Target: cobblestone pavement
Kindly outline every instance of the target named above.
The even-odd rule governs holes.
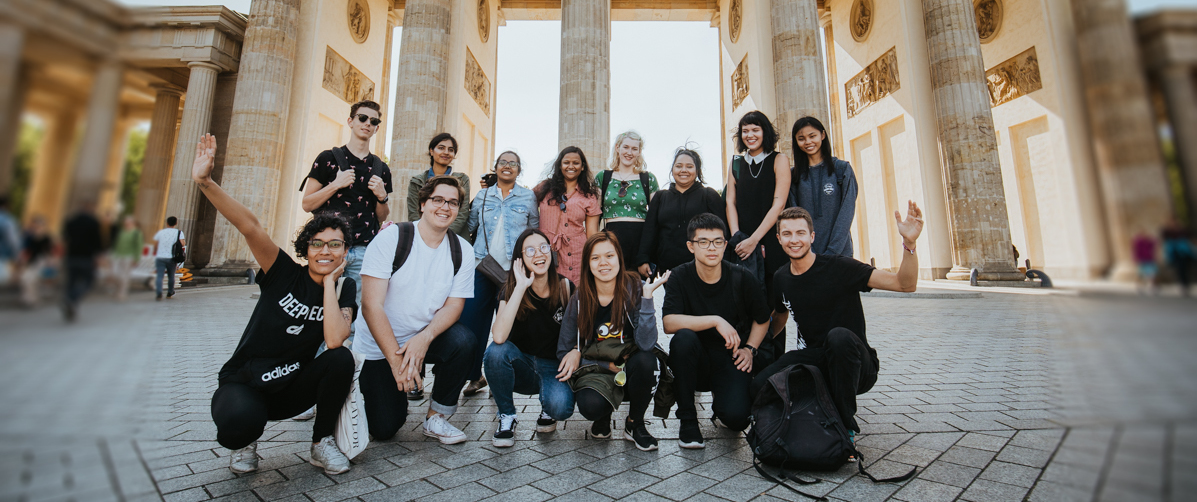
[[[307,463],[311,422],[272,422],[259,444],[260,472],[238,476],[227,470],[229,452],[216,444],[208,406],[218,368],[230,354],[254,304],[251,286],[180,292],[175,300],[157,303],[144,294],[123,305],[99,297],[84,305],[78,325],[63,325],[52,308],[34,312],[0,311],[0,382],[0,501],[17,500],[366,500],[734,500],[804,499],[759,477],[743,440],[725,430],[704,425],[705,450],[679,450],[676,445],[677,420],[654,421],[650,430],[662,440],[659,452],[639,452],[629,441],[586,439],[588,424],[576,414],[551,435],[535,435],[522,425],[515,448],[495,449],[490,443],[496,409],[486,394],[466,400],[452,419],[473,441],[446,447],[422,436],[414,419],[392,441],[372,443],[346,475],[329,476]],[[879,294],[865,298],[871,341],[881,356],[881,377],[871,392],[861,396],[859,446],[872,473],[881,478],[919,467],[918,477],[907,482],[874,484],[856,475],[851,464],[834,473],[803,473],[824,480],[803,490],[843,501],[1062,501],[1191,500],[1197,496],[1197,352],[1195,301],[1111,296],[1041,295],[984,292],[981,298],[902,298]],[[534,397],[519,397],[521,424],[533,423],[540,407]],[[699,406],[709,408],[709,395],[702,395]]]

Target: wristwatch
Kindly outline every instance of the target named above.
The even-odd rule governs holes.
[[[758,348],[746,344],[744,347],[749,349],[753,357],[756,357],[758,353]]]
[[[387,203],[389,200],[389,193],[388,196],[378,201],[380,203]]]

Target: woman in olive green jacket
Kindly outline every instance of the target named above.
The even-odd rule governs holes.
[[[457,150],[457,141],[448,133],[440,133],[433,138],[429,144],[430,170],[414,176],[409,181],[406,200],[408,221],[417,221],[421,214],[419,207],[417,194],[430,177],[446,175],[452,176],[457,179],[465,192],[465,196],[462,200],[458,216],[450,226],[450,230],[462,237],[470,240],[467,230],[467,225],[470,212],[470,191],[469,178],[467,174],[454,171],[450,165],[456,156]]]

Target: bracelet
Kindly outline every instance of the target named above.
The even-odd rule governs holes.
[[[387,203],[389,200],[389,194],[387,197],[378,201],[380,203]]]
[[[904,250],[908,252],[908,253],[912,255],[915,254],[915,250],[909,247],[907,247],[906,243],[903,241],[902,245]]]

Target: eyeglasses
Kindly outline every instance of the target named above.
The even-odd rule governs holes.
[[[496,164],[500,167],[511,167],[520,168],[520,162],[516,161],[499,160]]]
[[[549,244],[545,243],[538,246],[531,246],[525,247],[523,251],[525,255],[530,257],[535,255],[538,250],[542,255],[549,255],[551,252],[551,248]]]
[[[630,181],[622,180],[620,182],[620,187],[618,193],[618,197],[626,197],[628,189],[630,185]]]
[[[335,239],[326,241],[318,239],[313,239],[308,242],[309,249],[319,250],[327,246],[333,251],[342,250],[345,246],[345,240]]]
[[[720,238],[714,239],[705,239],[691,240],[690,242],[702,249],[710,249],[713,244],[715,250],[723,248],[727,245],[727,240]]]
[[[381,123],[381,119],[368,116],[367,114],[359,114],[355,115],[359,122],[365,123],[365,122],[369,121],[372,126],[377,126]]]
[[[432,203],[436,207],[441,207],[448,203],[450,208],[454,209],[458,209],[460,206],[460,202],[456,199],[446,199],[439,196],[428,199],[428,202]]]
[[[567,204],[568,199],[566,195],[564,194],[563,194],[559,196],[561,203],[560,201],[559,207],[562,212],[566,212],[567,208]]]

